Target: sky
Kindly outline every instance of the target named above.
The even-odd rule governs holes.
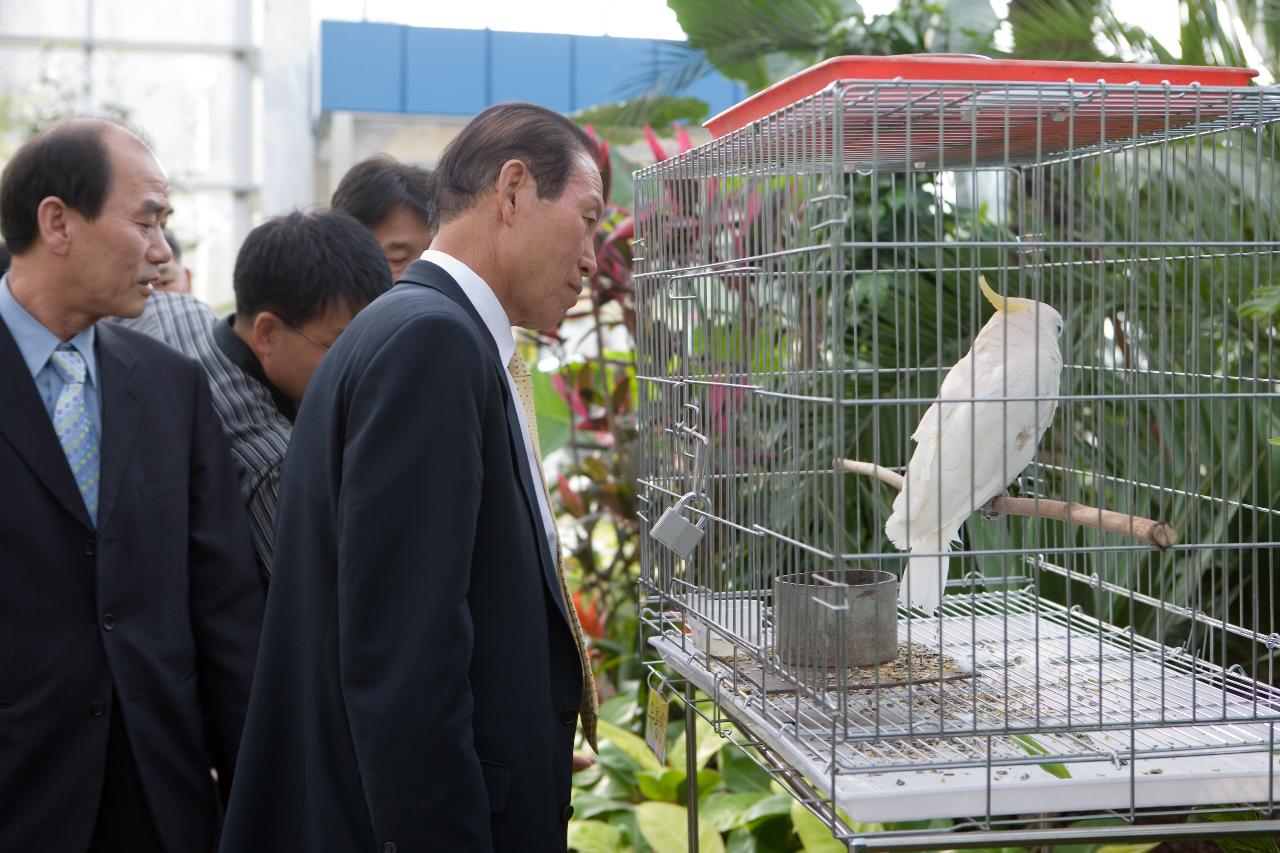
[[[381,21],[418,26],[564,33],[683,40],[684,36],[674,14],[663,0],[544,0],[538,3],[525,0],[352,0],[313,0],[321,18]],[[1112,5],[1122,19],[1143,26],[1165,45],[1176,45],[1179,27],[1177,0],[1112,0]],[[885,13],[896,6],[896,0],[862,0],[862,8],[869,15]],[[1007,0],[992,0],[995,10],[1002,18],[1007,9]]]

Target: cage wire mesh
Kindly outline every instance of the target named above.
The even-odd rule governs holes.
[[[707,694],[697,709],[756,755],[847,842],[908,848],[1034,829],[1026,838],[1077,838],[1074,820],[1103,816],[1172,833],[1198,810],[1272,816],[1275,803],[1275,721],[1280,718],[1275,601],[1280,485],[1280,346],[1275,321],[1241,318],[1241,305],[1277,277],[1280,91],[1274,89],[1084,84],[842,81],[746,127],[636,174],[638,373],[642,472],[642,623],[668,677]],[[948,565],[941,605],[910,606],[921,580],[885,531],[901,486],[962,510],[955,543],[920,509],[912,556]],[[983,296],[981,279],[1037,317],[1015,342],[1014,315]],[[910,462],[930,418],[937,419],[936,468]],[[962,361],[989,318],[1003,333],[981,358]],[[930,830],[865,825],[948,817]]]

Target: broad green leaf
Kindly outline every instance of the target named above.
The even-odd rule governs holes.
[[[1252,298],[1242,304],[1239,310],[1240,316],[1265,321],[1276,315],[1280,314],[1280,286],[1272,286],[1261,287],[1253,294]]]
[[[568,441],[570,430],[570,414],[568,405],[555,388],[549,375],[537,369],[535,363],[530,369],[537,422],[540,448],[544,457],[563,446]]]
[[[697,786],[700,798],[721,786],[723,778],[718,772],[708,769],[704,769],[697,772]]]
[[[641,834],[656,853],[688,853],[687,832],[688,813],[684,807],[667,803],[648,802],[638,804],[635,809],[636,820]],[[698,844],[700,853],[724,853],[723,841],[714,826],[700,819]]]
[[[742,827],[731,832],[726,847],[726,853],[763,853],[758,845],[756,836],[748,828]]]
[[[772,778],[738,747],[725,745],[719,753],[719,765],[726,787],[732,792],[746,792],[750,791],[769,792]]]
[[[579,853],[617,853],[622,847],[622,833],[615,827],[602,821],[586,820],[574,820],[569,823],[568,832],[568,846]]]
[[[637,817],[634,808],[625,812],[612,813],[607,820],[611,825],[619,829],[624,834],[624,843],[630,844],[634,849],[634,853],[651,853],[652,848],[641,833],[639,829]]]
[[[1013,740],[1019,744],[1030,756],[1050,755],[1049,750],[1029,735],[1014,735]],[[1061,779],[1071,778],[1071,774],[1064,764],[1051,762],[1039,764],[1042,769],[1054,776]]]
[[[618,726],[625,726],[637,718],[639,711],[639,705],[634,692],[617,694],[601,704],[598,718]]]
[[[599,737],[611,743],[621,751],[642,769],[661,773],[664,768],[641,738],[601,718],[597,723]]]
[[[1263,837],[1221,837],[1213,840],[1222,853],[1275,853],[1279,849],[1274,839]]]
[[[1270,438],[1269,443],[1271,444],[1280,446],[1280,437]]]
[[[847,847],[833,836],[831,829],[814,815],[798,801],[792,800],[790,811],[795,831],[799,837],[803,846],[804,853],[847,853]]]
[[[722,793],[710,794],[699,801],[699,817],[716,827],[720,832],[728,832],[748,824],[747,812],[760,801],[772,798],[762,792]]]
[[[624,811],[632,808],[632,804],[627,802],[600,796],[594,793],[575,791],[572,801],[575,819],[585,820],[614,811]]]
[[[724,739],[720,737],[713,726],[699,715],[695,715],[695,730],[697,738],[696,751],[697,769],[704,769],[724,744]],[[686,758],[684,733],[669,742],[667,754],[668,765],[684,771]]]
[[[1280,848],[1272,838],[1257,836],[1253,837],[1226,837],[1213,839],[1223,853],[1276,853]],[[1260,820],[1263,816],[1254,810],[1246,812],[1198,812],[1193,819],[1197,822],[1219,822],[1223,823],[1239,821]]]
[[[589,767],[573,774],[572,779],[572,784],[575,789],[584,790],[589,789],[598,782],[604,773],[604,769],[598,760],[596,763]]]
[[[788,814],[791,810],[791,806],[795,801],[791,796],[784,794],[777,794],[763,798],[753,805],[744,815],[746,822],[750,823],[771,817]]]
[[[675,769],[685,770],[685,743],[684,732],[669,738],[667,745],[666,756],[667,765]]]
[[[621,802],[632,802],[638,797],[638,786],[636,780],[637,769],[633,762],[619,750],[611,746],[602,748],[599,762],[605,769],[605,775],[590,792],[605,799]],[[620,767],[615,765],[625,765]]]
[[[665,802],[675,802],[686,780],[686,775],[682,770],[668,769],[660,771],[643,771],[637,774],[637,780],[641,792],[646,799]]]
[[[1120,845],[1107,845],[1101,846],[1096,849],[1095,853],[1147,853],[1156,849],[1160,844],[1159,842],[1151,843]]]

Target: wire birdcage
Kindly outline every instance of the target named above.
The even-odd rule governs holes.
[[[1278,631],[1273,580],[1280,561],[1280,415],[1280,321],[1240,315],[1254,292],[1277,281],[1280,91],[1274,88],[980,81],[842,80],[696,149],[636,173],[640,497],[643,514],[641,604],[647,647],[694,709],[745,747],[852,847],[913,849],[1109,838],[1275,832]],[[916,544],[911,557],[949,557],[939,606],[911,605],[906,555],[885,533],[900,489],[912,489],[913,432],[953,408],[970,422],[966,448],[940,429],[939,465],[966,459],[924,486],[968,503],[956,543]],[[1060,385],[1036,377],[1031,391],[960,391],[944,382],[970,349],[999,299],[981,294],[986,281],[998,293],[1053,307],[1062,315]],[[1044,327],[1036,325],[1029,353],[1006,342],[996,372],[1051,356]],[[980,497],[974,460],[996,443],[1001,489]],[[1009,471],[1017,414],[1029,411],[1030,465]],[[1203,812],[1263,818],[1205,828]],[[948,817],[932,830],[882,825]]]

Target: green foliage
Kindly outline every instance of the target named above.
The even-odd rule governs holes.
[[[641,834],[656,853],[688,853],[688,816],[685,807],[670,804],[649,802],[639,804],[635,810],[637,823]],[[719,831],[699,819],[698,849],[710,853],[724,853],[725,849]]]
[[[821,821],[798,801],[793,801],[790,810],[792,821],[805,853],[844,853],[846,847],[834,838],[830,827]]]
[[[1031,756],[1042,756],[1050,754],[1049,750],[1029,735],[1014,735],[1012,739]],[[1072,778],[1068,769],[1064,764],[1051,762],[1039,764],[1039,767],[1057,778],[1064,779]]]
[[[848,54],[881,55],[928,52],[989,52],[998,21],[988,0],[946,0],[940,3],[905,0],[887,14],[868,16],[854,0],[668,0],[692,47],[700,51],[660,71],[647,88],[653,96],[676,91],[712,67],[756,91],[824,59]]]
[[[1214,841],[1223,853],[1280,853],[1280,846],[1273,837],[1221,837]],[[1192,819],[1196,822],[1224,823],[1245,820],[1259,820],[1264,818],[1260,812],[1234,810],[1236,811],[1206,811],[1197,813]]]
[[[1250,299],[1241,305],[1239,312],[1242,317],[1263,321],[1269,321],[1280,315],[1280,285],[1271,285],[1259,288]]]
[[[569,823],[568,840],[569,847],[582,853],[615,853],[622,847],[622,834],[619,829],[605,822],[596,820],[576,820]]]
[[[708,103],[698,98],[658,95],[646,93],[628,100],[595,106],[580,111],[571,117],[581,125],[590,125],[615,143],[628,144],[640,138],[642,125],[667,126],[675,123],[699,124],[709,115]],[[629,204],[629,200],[618,199],[615,192],[615,197],[621,204]]]

